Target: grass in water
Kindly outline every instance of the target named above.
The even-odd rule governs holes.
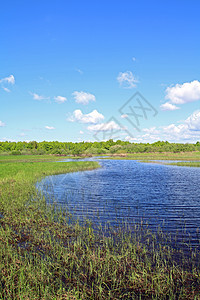
[[[61,157],[50,155],[0,155],[0,164],[2,163],[6,163],[6,162],[10,163],[17,162],[36,162],[53,161],[57,161],[61,160],[61,158]],[[63,158],[62,156],[62,160],[69,158],[71,158],[73,157],[65,156]]]
[[[191,162],[181,162],[171,163],[167,163],[167,165],[174,165],[179,166],[194,167],[200,167],[200,162],[195,162],[189,161]]]
[[[175,160],[194,161],[200,161],[200,152],[181,152],[177,153],[167,152],[162,153],[157,152],[153,153],[139,153],[125,154],[117,155],[119,154],[110,155],[103,159],[117,159],[136,160],[143,160],[141,161],[150,160]]]
[[[81,226],[77,223],[69,224],[67,214],[53,205],[47,205],[45,199],[36,190],[34,184],[44,176],[75,171],[93,169],[99,166],[96,162],[72,162],[68,163],[42,162],[6,162],[0,164],[0,211],[1,215],[0,224],[0,299],[32,299],[60,300],[69,299],[178,299],[200,299],[200,274],[199,269],[193,262],[193,257],[189,258],[191,268],[187,268],[188,261],[184,256],[178,264],[174,259],[174,250],[167,245],[158,244],[155,236],[148,231],[144,233],[141,239],[127,231],[119,230],[112,230],[106,237],[101,229],[94,233],[92,226],[89,222]],[[146,242],[141,243],[145,236]]]

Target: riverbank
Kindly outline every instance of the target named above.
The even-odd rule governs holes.
[[[169,152],[165,152],[161,153],[157,152],[155,153],[134,153],[128,154],[130,153],[123,154],[125,153],[120,154],[108,155],[108,157],[106,158],[113,159],[117,159],[136,160],[140,160],[144,161],[147,160],[147,161],[154,160],[170,160],[193,161],[200,161],[200,152],[183,152],[177,153]]]
[[[113,229],[107,237],[99,227],[99,233],[94,233],[90,222],[86,221],[85,225],[81,226],[77,223],[69,224],[67,213],[52,205],[47,205],[45,200],[35,189],[34,184],[44,176],[63,173],[97,168],[98,164],[94,162],[76,162],[62,163],[50,162],[41,156],[39,162],[30,157],[17,162],[13,161],[0,162],[0,213],[2,217],[0,221],[0,299],[38,299],[131,299],[197,299],[200,295],[200,268],[194,263],[196,254],[192,253],[190,258],[186,258],[180,253],[178,262],[175,250],[171,249],[167,243],[159,247],[156,241],[156,237],[147,230],[143,232],[143,243],[139,235],[135,236],[120,229]]]

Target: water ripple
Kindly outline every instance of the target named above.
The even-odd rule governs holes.
[[[113,226],[122,221],[127,221],[130,226],[142,220],[148,223],[152,230],[156,230],[160,225],[164,231],[172,233],[179,232],[181,237],[185,233],[185,237],[190,233],[191,239],[196,244],[198,228],[200,227],[200,190],[199,186],[200,168],[192,168],[171,166],[155,164],[147,164],[129,160],[99,160],[102,168],[97,170],[58,175],[45,178],[39,185],[48,198],[50,202],[55,201],[64,208],[66,208],[77,217],[81,219],[87,216],[96,224],[110,222]]]

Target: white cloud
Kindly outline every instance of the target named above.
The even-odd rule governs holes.
[[[42,100],[46,100],[50,98],[42,95],[39,95],[35,93],[30,93],[33,97],[33,99],[38,101]]]
[[[200,83],[198,80],[194,80],[194,81],[181,84],[176,84],[175,86],[169,87],[166,90],[166,96],[165,98],[170,100],[171,103],[176,104],[182,104],[195,101],[200,100]]]
[[[126,140],[133,141],[131,142],[144,143],[148,142],[151,143],[160,140],[161,131],[157,128],[155,126],[153,127],[147,128],[143,128],[142,131],[146,133],[137,136],[133,138],[127,137]]]
[[[124,139],[134,142],[149,142],[149,143],[160,140],[163,140],[171,142],[194,142],[194,143],[198,140],[200,140],[200,110],[193,112],[188,118],[184,120],[179,124],[175,124],[173,123],[166,126],[158,127],[145,128],[141,131],[145,132],[145,134],[139,134],[133,138],[131,138],[128,136]]]
[[[81,91],[81,92],[76,91],[71,94],[74,96],[76,102],[79,103],[86,105],[87,104],[91,101],[96,101],[96,99],[94,95],[86,92]]]
[[[10,76],[3,78],[0,80],[0,83],[4,83],[13,84],[11,85],[15,84],[15,79],[13,75],[10,75]]]
[[[176,142],[187,143],[185,142],[192,143],[196,143],[196,141],[200,140],[200,110],[193,112],[189,117],[178,124],[173,123],[166,126],[145,128],[142,131],[146,134],[141,133],[131,138],[128,134],[125,138],[125,140],[127,140],[131,142],[144,143],[148,142],[150,143],[155,142],[159,140],[173,142],[178,143]]]
[[[95,124],[103,120],[104,118],[104,116],[96,110],[94,110],[90,113],[86,114],[83,114],[81,110],[75,110],[72,115],[67,119],[72,122],[77,122],[75,121],[82,123],[90,123]]]
[[[193,112],[183,123],[178,125],[172,124],[162,127],[165,134],[171,135],[173,137],[181,138],[187,136],[187,137],[191,136],[192,137],[197,134],[198,134],[200,138],[200,110]],[[195,133],[195,131],[198,132],[199,130],[199,133]]]
[[[49,126],[45,126],[46,129],[50,130],[54,130],[55,128],[56,127]]]
[[[184,133],[188,130],[188,126],[186,124],[174,125],[176,124],[171,124],[167,126],[165,126],[163,127],[163,131],[165,134],[169,134],[173,136],[175,135],[179,135]]]
[[[80,130],[79,134],[80,132],[80,134],[84,134],[84,132]]]
[[[152,143],[162,139],[159,138],[161,137],[157,135],[153,135],[148,133],[143,135],[142,135],[134,137],[135,138],[131,138],[130,136],[128,136],[124,139],[131,142],[140,143]]]
[[[120,84],[122,87],[127,88],[132,88],[136,87],[136,83],[138,82],[135,78],[132,72],[131,71],[128,71],[124,72],[120,72],[117,78],[117,80]]]
[[[5,127],[6,125],[4,122],[0,121],[0,127]]]
[[[10,92],[10,89],[4,85],[14,85],[15,83],[15,79],[13,75],[10,75],[10,76],[0,79],[0,83],[3,90],[7,92]]]
[[[145,128],[142,130],[148,134],[158,134],[161,132],[157,129],[155,128],[157,127],[153,127],[149,128]]]
[[[125,140],[131,142],[136,142],[137,140],[138,139],[133,137],[127,136],[126,135]]]
[[[104,123],[93,125],[88,126],[88,130],[91,131],[103,131],[116,130],[121,129],[120,126],[113,121],[109,121],[111,122]]]
[[[180,141],[184,141],[186,140],[195,142],[196,141],[200,139],[200,111],[195,111],[185,120],[180,124],[179,125],[173,124],[171,124],[167,126],[162,127],[164,136],[166,140],[171,141],[176,141],[174,142]]]
[[[176,105],[169,103],[171,102],[167,102],[165,103],[160,106],[161,110],[166,111],[171,111],[176,110],[181,108],[176,106]]]
[[[200,131],[200,111],[198,111],[200,110],[196,111],[185,120],[185,124],[187,125],[190,130],[196,131]]]
[[[53,98],[55,99],[54,100],[58,103],[63,103],[68,100],[66,99],[68,98],[61,96],[57,96]]]

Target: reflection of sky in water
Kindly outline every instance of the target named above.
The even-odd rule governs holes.
[[[87,216],[96,224],[100,223],[103,224],[108,221],[115,226],[117,217],[118,221],[126,220],[130,225],[142,219],[147,221],[151,229],[156,230],[160,224],[163,229],[172,233],[178,230],[179,235],[183,234],[185,228],[190,232],[194,239],[194,244],[196,237],[196,230],[200,225],[200,190],[199,186],[200,168],[192,168],[160,165],[158,164],[148,164],[130,160],[100,160],[102,168],[97,170],[58,175],[45,178],[39,185],[43,187],[43,191],[47,190],[50,200],[54,198],[58,203],[64,207],[68,207],[70,212],[81,218]]]

